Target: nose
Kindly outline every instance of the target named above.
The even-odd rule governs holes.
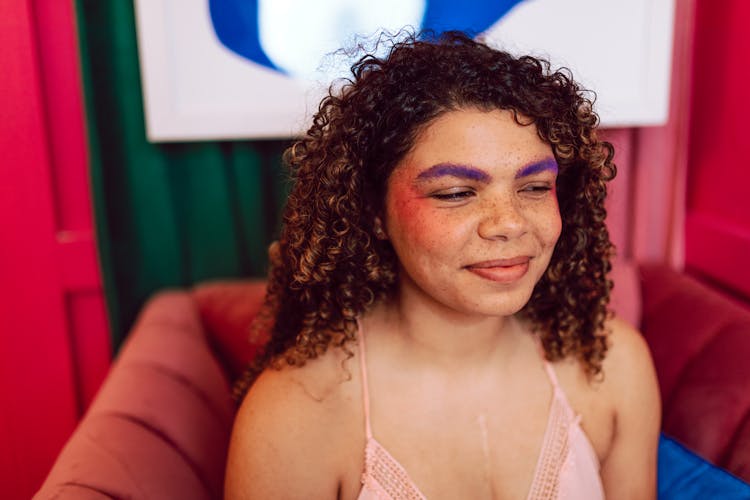
[[[481,238],[492,240],[511,240],[519,237],[525,233],[527,229],[527,221],[520,207],[516,201],[511,199],[501,200],[489,201],[481,208],[482,212],[478,227],[478,233]]]

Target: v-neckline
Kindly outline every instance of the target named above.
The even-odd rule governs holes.
[[[566,398],[548,361],[543,360],[545,371],[552,387],[552,392],[546,425],[526,500],[547,499],[556,490],[560,469],[559,465],[565,457],[569,449],[568,437],[571,423],[579,426],[579,419],[575,417]],[[366,436],[365,467],[362,477],[363,488],[368,477],[383,487],[382,482],[374,475],[379,469],[378,465],[372,463],[379,453],[388,463],[379,468],[394,471],[400,480],[401,487],[407,487],[412,496],[406,497],[426,500],[426,496],[411,478],[408,472],[394,456],[374,437],[371,426],[368,375],[367,371],[365,343],[361,325],[358,320],[358,344],[359,350],[363,406],[365,417]]]
[[[567,451],[567,440],[568,428],[566,424],[568,409],[564,402],[560,400],[559,388],[554,385],[546,425],[526,499],[549,498],[548,492],[555,482],[556,478],[550,480],[546,479],[549,474],[556,475],[560,472],[552,465],[560,462],[547,457],[562,454]],[[385,465],[381,464],[384,469],[396,470],[400,479],[400,483],[407,482],[406,487],[411,490],[406,498],[417,498],[423,500],[428,499],[412,479],[405,467],[376,439],[369,428],[367,434],[365,465],[362,482],[364,483],[368,476],[377,482],[383,488],[382,482],[378,480],[376,472],[378,465],[371,462],[379,457],[385,458],[389,463]]]

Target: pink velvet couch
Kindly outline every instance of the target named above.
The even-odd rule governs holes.
[[[157,294],[146,304],[97,397],[59,457],[35,499],[87,499],[114,498],[195,499],[221,498],[225,458],[234,410],[230,395],[230,379],[240,371],[244,360],[251,358],[256,348],[245,341],[248,323],[256,313],[264,292],[262,282],[223,282],[205,284],[188,291],[168,291]],[[636,322],[641,317],[641,327],[655,357],[664,403],[664,431],[708,459],[749,481],[750,475],[750,313],[691,278],[659,266],[643,266],[639,269],[621,268],[615,276],[618,291],[613,304],[620,314]]]

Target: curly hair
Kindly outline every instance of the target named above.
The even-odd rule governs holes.
[[[238,384],[236,395],[241,396],[261,370],[270,365],[299,365],[326,352],[332,346],[342,348],[351,356],[346,344],[356,338],[356,319],[374,302],[391,294],[397,285],[398,261],[389,242],[374,237],[374,220],[383,210],[387,179],[397,164],[410,151],[418,134],[443,113],[464,108],[510,110],[519,125],[535,124],[539,137],[550,145],[559,166],[557,190],[563,229],[549,265],[520,314],[529,319],[541,339],[546,357],[552,361],[571,356],[579,358],[589,375],[599,375],[607,347],[604,325],[612,282],[607,279],[613,249],[605,224],[606,183],[616,175],[612,145],[597,138],[598,117],[592,108],[593,102],[565,69],[552,72],[547,61],[529,56],[515,57],[474,40],[459,32],[448,32],[436,37],[414,36],[392,41],[386,57],[367,54],[352,66],[352,77],[323,99],[307,133],[284,153],[294,182],[283,217],[283,227],[278,244],[272,248],[268,289],[265,303],[251,330],[268,338],[265,349]]]

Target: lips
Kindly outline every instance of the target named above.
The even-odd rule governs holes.
[[[512,283],[522,278],[527,272],[529,268],[530,257],[526,256],[521,256],[508,259],[500,259],[480,262],[466,266],[466,269],[482,278],[499,283]]]

